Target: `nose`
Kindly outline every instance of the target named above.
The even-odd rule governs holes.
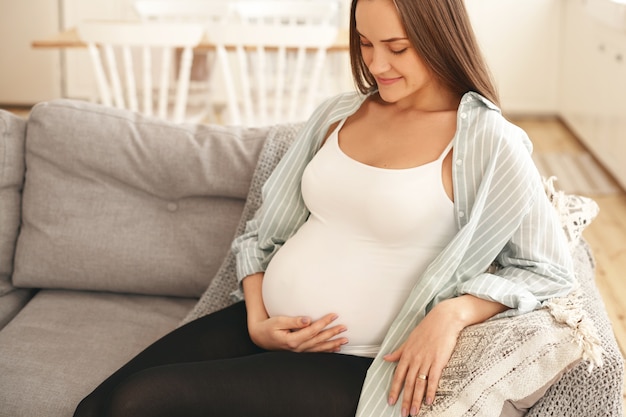
[[[387,55],[383,48],[372,48],[370,60],[368,64],[369,71],[373,74],[380,74],[385,72],[389,70],[391,66]]]

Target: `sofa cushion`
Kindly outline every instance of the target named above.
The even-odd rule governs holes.
[[[0,416],[58,417],[71,416],[77,404],[101,382],[130,359],[150,344],[173,329],[194,303],[196,299],[58,290],[40,290],[20,314],[0,332]]]
[[[11,277],[13,270],[13,261],[20,222],[21,193],[23,185],[25,168],[24,157],[24,139],[26,128],[26,121],[8,112],[0,110],[0,296],[12,292]]]
[[[124,111],[80,101],[59,100],[38,105],[32,111],[28,124],[26,147],[26,175],[23,200],[23,225],[18,239],[14,277],[15,286],[99,290],[147,294],[183,296],[198,296],[206,289],[227,251],[241,213],[257,158],[266,136],[267,128],[250,129],[204,125],[178,125]]]

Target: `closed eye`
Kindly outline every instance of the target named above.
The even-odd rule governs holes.
[[[391,50],[391,53],[395,55],[400,55],[407,51],[408,48],[404,48],[400,50]]]

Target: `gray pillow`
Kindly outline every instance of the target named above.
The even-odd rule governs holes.
[[[199,297],[207,287],[227,252],[240,216],[258,155],[266,137],[267,128],[250,129],[204,125],[179,125],[125,111],[80,101],[58,100],[38,105],[32,111],[28,126],[26,148],[27,171],[23,201],[23,224],[18,240],[15,262],[14,283],[19,286],[124,292],[144,294]]]

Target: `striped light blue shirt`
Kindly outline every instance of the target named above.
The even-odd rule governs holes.
[[[395,364],[382,361],[382,356],[397,349],[429,310],[440,301],[463,294],[470,294],[509,306],[506,316],[532,311],[548,299],[566,295],[575,285],[572,262],[566,239],[554,209],[546,196],[541,178],[531,158],[532,146],[525,132],[505,119],[497,107],[479,94],[471,92],[463,96],[457,114],[457,128],[453,141],[453,172],[454,204],[458,233],[418,280],[384,339],[380,352],[369,369],[359,402],[358,417],[398,416],[401,401],[395,406],[387,406],[387,398]],[[262,207],[248,224],[244,233],[234,241],[233,246],[237,261],[237,274],[240,280],[249,275],[265,270],[272,257],[306,220],[309,214],[301,196],[300,183],[304,168],[316,153],[332,124],[353,114],[366,98],[358,93],[346,93],[330,99],[317,108],[264,186]],[[496,272],[486,272],[494,260],[501,266]]]

